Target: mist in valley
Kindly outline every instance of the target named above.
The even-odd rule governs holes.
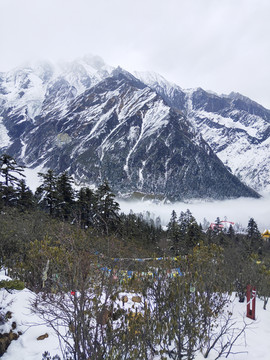
[[[189,209],[198,222],[204,225],[206,220],[210,223],[215,221],[218,216],[222,220],[227,220],[235,223],[237,228],[242,229],[246,229],[249,219],[254,218],[261,232],[270,227],[270,194],[265,194],[262,198],[258,199],[248,198],[241,198],[229,200],[215,201],[194,200],[187,202],[166,203],[160,202],[154,202],[149,200],[145,201],[136,201],[117,199],[121,209],[121,211],[127,214],[131,211],[135,213],[142,213],[146,217],[150,216],[154,221],[160,216],[162,226],[167,226],[172,212],[174,209],[179,217],[181,211],[185,211]]]
[[[184,202],[167,203],[148,200],[143,201],[135,200],[126,200],[118,198],[116,199],[120,206],[120,211],[127,214],[131,211],[137,214],[142,213],[146,217],[150,217],[155,221],[159,216],[161,221],[161,225],[166,226],[170,219],[172,211],[175,210],[179,217],[181,211],[190,210],[198,223],[204,224],[205,219],[210,223],[215,221],[218,216],[221,220],[225,220],[234,222],[238,228],[246,229],[249,219],[254,218],[261,232],[265,229],[270,229],[270,193],[264,193],[260,199],[250,198],[241,198],[229,200],[221,200],[217,201],[211,200],[207,201],[199,199],[196,199]],[[27,182],[33,193],[40,184],[38,173],[42,169],[31,169],[27,168],[25,171]]]

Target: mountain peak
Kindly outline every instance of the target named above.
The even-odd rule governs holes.
[[[240,100],[246,103],[247,104],[251,104],[256,105],[256,106],[266,110],[270,111],[255,101],[246,96],[245,96],[238,92],[232,92],[226,97],[236,100]]]
[[[120,192],[136,191],[159,194],[172,199],[179,199],[195,197],[222,198],[244,196],[259,196],[226,169],[230,167],[233,173],[245,180],[249,179],[247,172],[242,172],[239,163],[245,163],[246,170],[250,166],[243,154],[267,138],[268,112],[257,106],[239,104],[232,99],[211,94],[200,88],[187,91],[168,81],[162,76],[152,72],[142,73],[136,72],[132,74],[120,67],[114,68],[109,66],[99,57],[88,55],[82,58],[55,66],[46,63],[34,68],[30,67],[2,75],[0,85],[0,130],[5,140],[5,151],[29,165],[50,167],[59,172],[69,170],[76,180],[96,184],[104,178],[109,179],[115,191]],[[243,139],[242,148],[239,147],[239,139]],[[257,169],[250,173],[255,177]],[[236,155],[238,150],[241,156]]]

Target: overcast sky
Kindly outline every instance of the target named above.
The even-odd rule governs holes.
[[[61,60],[71,60],[89,53],[99,55],[109,64],[115,66],[119,65],[128,70],[150,70],[155,71],[184,88],[199,87],[219,93],[240,92],[270,109],[270,0],[264,0],[54,0],[0,0],[0,71],[6,71],[28,60],[36,59]]]

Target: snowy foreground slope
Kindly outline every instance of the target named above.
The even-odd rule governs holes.
[[[61,354],[57,336],[54,334],[53,330],[46,326],[37,316],[32,314],[29,308],[29,303],[35,295],[27,289],[20,291],[13,291],[9,293],[5,290],[0,290],[1,307],[12,312],[12,317],[2,330],[2,332],[8,331],[12,322],[15,321],[17,325],[16,331],[21,331],[22,333],[18,340],[12,342],[7,351],[2,358],[4,360],[41,360],[44,351],[49,351],[51,355]],[[232,360],[256,360],[254,359],[268,360],[270,352],[270,309],[263,310],[263,302],[257,298],[256,311],[256,321],[245,319],[246,303],[239,303],[238,298],[232,297],[232,306],[233,317],[240,329],[243,324],[243,320],[250,325],[246,331],[245,335],[238,339],[232,352],[236,354],[230,354],[227,359]],[[207,359],[214,360],[216,356],[216,352],[212,352]],[[36,339],[47,332],[48,337],[43,340]],[[202,360],[203,356],[197,353],[196,360]],[[132,306],[131,295],[126,306]],[[2,274],[1,279],[5,278]],[[159,360],[156,356],[155,360]]]

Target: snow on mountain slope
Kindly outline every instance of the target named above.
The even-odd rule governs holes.
[[[171,106],[175,107],[181,111],[185,111],[185,98],[186,94],[181,87],[175,84],[168,81],[162,76],[154,72],[144,71],[146,72],[140,72],[134,71],[133,74],[145,84],[161,95],[166,102]]]
[[[167,81],[161,76],[157,74],[135,72],[139,78],[163,97],[169,105],[182,111],[226,166],[228,166],[237,177],[250,186],[258,191],[270,192],[270,169],[268,165],[270,160],[270,149],[269,145],[270,127],[270,111],[248,98],[238,93],[232,93],[228,95],[218,95],[211,92],[207,92],[200,88],[185,90]]]
[[[9,146],[11,143],[10,139],[8,135],[8,132],[2,121],[2,117],[0,117],[0,140],[1,148],[3,148],[3,149]]]
[[[174,90],[182,91],[181,87],[168,81],[162,76],[157,73],[148,71],[142,72],[134,71],[133,73],[135,77],[139,79],[144,83],[151,87],[153,86],[158,87],[169,95],[173,95]]]
[[[270,158],[270,137],[270,111],[249,100],[247,102],[244,97],[243,100],[216,97],[212,98],[208,95],[203,94],[207,99],[204,105],[198,104],[201,95],[195,92],[192,96],[193,110],[190,115],[194,118],[198,128],[204,138],[210,145],[222,161],[226,165],[243,181],[259,191],[270,191],[270,170],[268,165]],[[212,109],[208,107],[212,102]],[[214,107],[219,103],[218,108]]]
[[[60,106],[67,100],[73,99],[76,95],[80,94],[90,87],[95,85],[100,81],[109,76],[113,69],[107,65],[98,57],[87,56],[70,63],[63,63],[55,65],[45,62],[21,67],[2,75],[1,79],[0,96],[0,102],[14,111],[18,111],[25,108],[25,118],[30,119],[33,123],[36,116],[40,115],[41,111],[44,110],[44,105],[49,104],[52,109],[57,105]]]
[[[243,196],[259,196],[255,192],[245,186],[229,172],[198,133],[191,118],[187,119],[185,115],[186,94],[176,84],[171,90],[168,82],[163,78],[159,82],[159,94],[130,73],[120,68],[114,69],[106,65],[99,57],[88,57],[74,62],[56,67],[46,64],[18,69],[7,74],[1,74],[0,113],[6,146],[1,148],[28,166],[35,167],[53,168],[56,172],[69,171],[78,182],[97,185],[105,179],[109,180],[114,191],[120,193],[140,192],[178,200],[197,197],[222,199]],[[153,81],[159,76],[155,74]]]

